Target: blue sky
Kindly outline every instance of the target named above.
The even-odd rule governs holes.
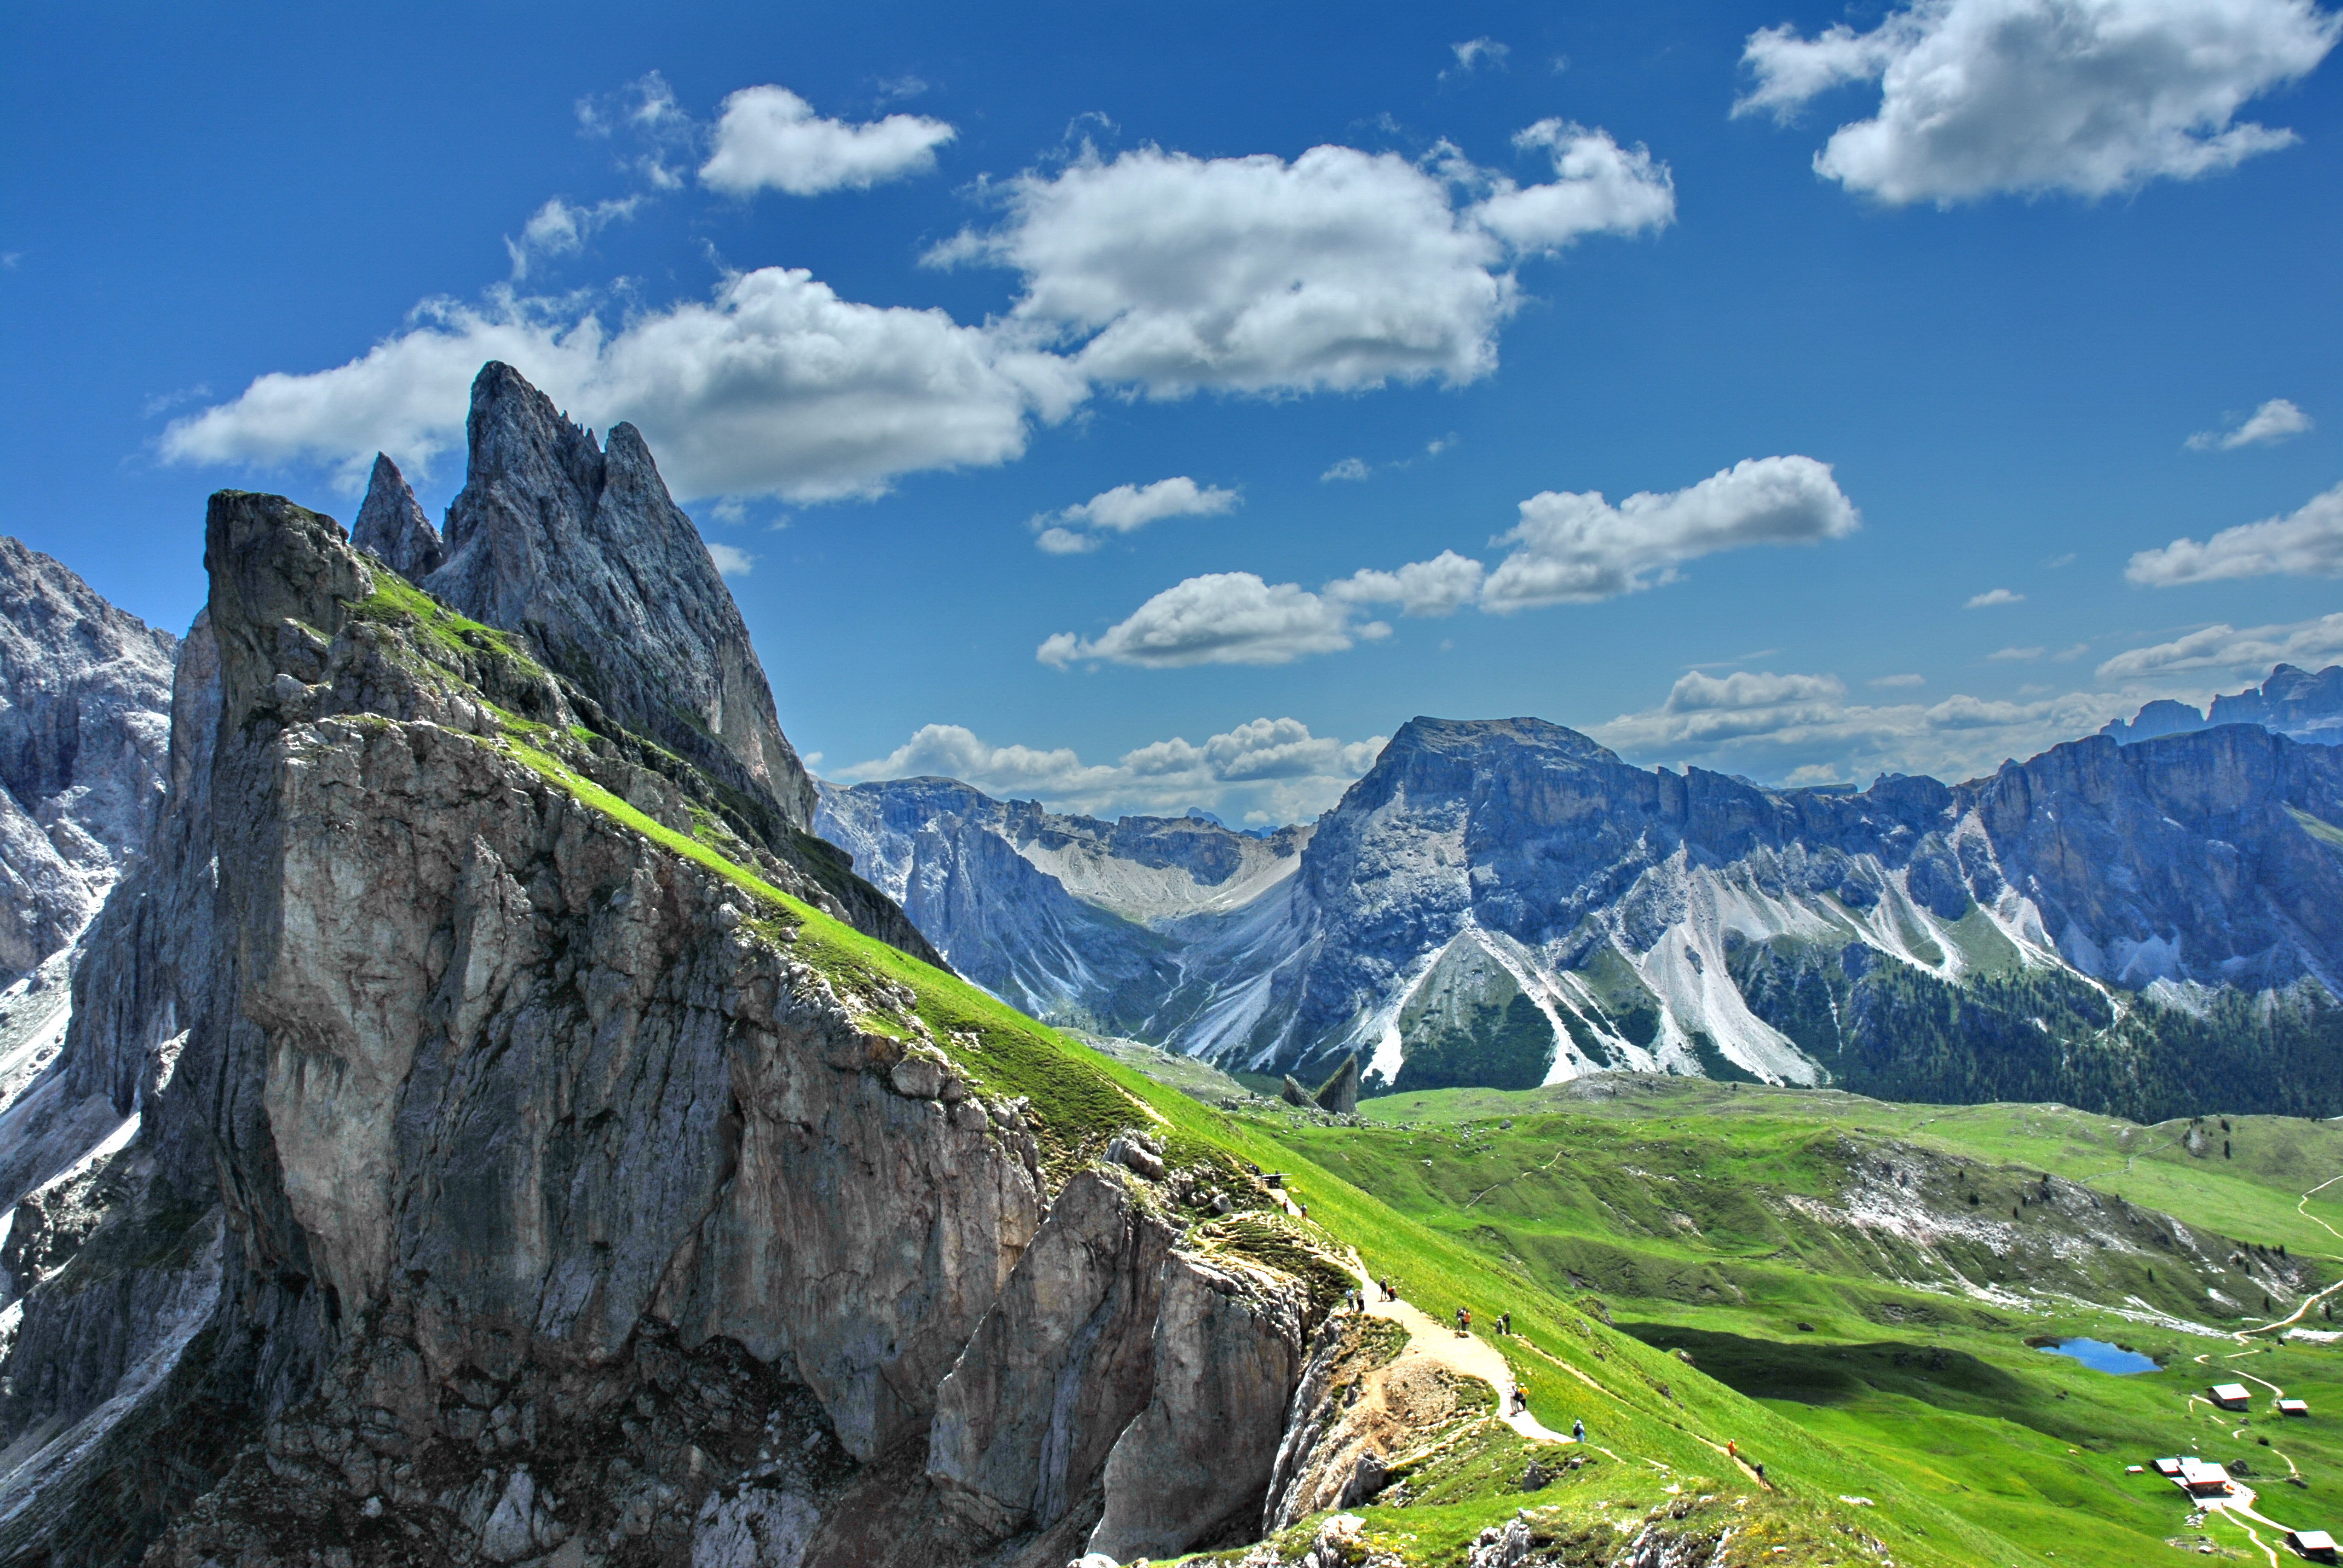
[[[20,9],[0,71],[0,436],[11,476],[0,523],[134,611],[176,628],[199,606],[202,498],[222,484],[276,488],[347,519],[375,447],[399,456],[435,516],[461,483],[462,385],[488,354],[510,359],[595,427],[634,418],[731,576],[791,736],[832,778],[931,770],[1093,811],[1212,807],[1233,819],[1283,820],[1321,810],[1407,716],[1538,715],[1588,730],[1640,762],[1714,767],[1777,782],[1987,770],[2159,696],[2235,689],[2280,656],[2315,666],[2343,658],[2343,114],[2333,14],[2296,0],[1946,0],[1926,8],[1774,4],[1761,5],[1015,7],[411,7],[337,18],[312,7]]]

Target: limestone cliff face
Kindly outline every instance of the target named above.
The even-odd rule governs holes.
[[[10,538],[0,538],[0,986],[30,970],[74,939],[148,838],[160,805],[171,669],[178,641],[109,604],[64,565]]]
[[[223,492],[206,519],[212,599],[180,665],[166,806],[155,848],[106,910],[59,1079],[126,1117],[120,1136],[28,1199],[26,1241],[5,1259],[23,1295],[0,1393],[0,1554],[65,1564],[412,1563],[1061,1563],[1103,1525],[1174,1551],[1257,1513],[1312,1316],[1307,1290],[1276,1270],[1182,1247],[1202,1191],[1155,1154],[1086,1170],[1114,1128],[1057,1123],[988,1081],[1010,1051],[1055,1048],[930,1026],[922,992],[853,947],[850,933],[756,885],[751,850],[619,740],[586,727],[573,687],[527,650],[414,593],[326,518],[276,498]],[[916,1518],[873,1550],[873,1520]]]

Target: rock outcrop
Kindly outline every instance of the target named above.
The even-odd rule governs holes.
[[[476,377],[468,423],[468,481],[448,510],[445,561],[421,583],[447,605],[487,626],[523,636],[546,668],[566,685],[565,699],[582,725],[620,743],[640,785],[637,791],[681,811],[684,795],[723,819],[787,890],[919,958],[941,960],[896,904],[854,874],[850,858],[809,831],[814,788],[779,725],[770,691],[739,611],[690,519],[674,505],[639,435],[630,425],[612,428],[606,450],[509,367],[491,362]]]
[[[26,974],[73,940],[152,832],[161,800],[171,674],[178,640],[107,603],[66,567],[12,538],[0,538],[0,986]]]
[[[365,498],[351,528],[352,543],[377,557],[410,581],[421,581],[446,561],[447,548],[397,465],[385,454],[377,453]]]
[[[327,518],[277,498],[222,492],[206,518],[211,599],[180,663],[162,828],[94,930],[110,961],[84,967],[78,1014],[54,1080],[126,1116],[111,1139],[38,1186],[0,1263],[22,1302],[0,1392],[0,1554],[74,1568],[136,1559],[167,1565],[356,1563],[860,1563],[878,1493],[921,1508],[883,1560],[932,1568],[974,1557],[1053,1568],[1104,1518],[1176,1550],[1258,1507],[1312,1312],[1307,1287],[1272,1266],[1180,1250],[1203,1200],[1144,1132],[1047,1121],[989,1077],[1024,1053],[1079,1106],[1140,1104],[1011,1014],[931,1013],[952,982],[781,898],[760,882],[752,848],[585,719],[574,685],[505,638],[415,594]],[[1177,1476],[1169,1503],[1140,1477]]]
[[[1288,1402],[1299,1379],[1308,1326],[1306,1292],[1292,1280],[1229,1261],[1175,1253],[1163,1271],[1153,1336],[1153,1389],[1147,1406],[1117,1438],[1102,1473],[1104,1513],[1087,1546],[1119,1562],[1175,1556],[1198,1545],[1252,1538],[1274,1470]]]
[[[721,754],[799,829],[809,829],[815,803],[812,783],[779,726],[773,700],[739,614],[695,527],[672,501],[641,435],[629,424],[615,426],[604,449],[509,366],[491,362],[481,370],[471,390],[467,482],[447,512],[445,563],[424,585],[461,611],[492,626],[528,632],[556,670],[576,682],[621,722],[703,767]]]

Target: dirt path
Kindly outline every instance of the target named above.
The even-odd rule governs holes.
[[[1497,1392],[1501,1417],[1509,1427],[1528,1439],[1562,1442],[1573,1440],[1546,1427],[1526,1411],[1511,1414],[1516,1382],[1503,1353],[1477,1336],[1458,1334],[1453,1326],[1441,1324],[1403,1298],[1391,1301],[1365,1271],[1363,1261],[1353,1253],[1350,1263],[1360,1282],[1368,1314],[1399,1323],[1407,1330],[1410,1338],[1402,1356],[1423,1356],[1455,1373],[1485,1382]]]

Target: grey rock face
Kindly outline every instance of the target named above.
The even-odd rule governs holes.
[[[1096,1171],[1071,1179],[938,1394],[927,1471],[959,1508],[995,1538],[1053,1524],[1077,1504],[1098,1479],[1114,1441],[1151,1399],[1153,1338],[1164,1267],[1174,1238],[1172,1228],[1135,1203],[1121,1182]]]
[[[447,551],[397,465],[378,452],[362,506],[351,528],[352,543],[383,560],[402,576],[417,583],[443,564]]]
[[[1270,1423],[1238,1446],[1275,1448],[1282,1394],[1244,1404],[1237,1381],[1289,1375],[1270,1341],[1298,1344],[1307,1297],[1282,1274],[1174,1259],[1172,1226],[1112,1172],[1074,1175],[1052,1205],[1025,1102],[984,1101],[883,976],[821,969],[731,881],[608,816],[521,759],[494,711],[532,717],[578,769],[628,783],[617,742],[576,740],[566,687],[512,652],[440,637],[382,608],[377,572],[330,520],[276,498],[222,493],[207,522],[212,600],[181,661],[163,826],[95,930],[114,963],[85,964],[68,1056],[46,1070],[111,1117],[120,1094],[136,1112],[116,1142],[37,1187],[0,1262],[22,1307],[0,1393],[0,1553],[71,1564],[307,1563],[322,1533],[387,1532],[431,1562],[961,1563],[1020,1529],[1001,1563],[1062,1563],[1112,1494],[1108,1454],[1144,1407]],[[874,1490],[955,1500],[874,1556],[849,1505]],[[1191,1511],[1227,1511],[1189,1477]],[[1219,1292],[1166,1315],[1170,1292]]]
[[[927,960],[939,956],[895,904],[854,875],[849,859],[809,831],[813,787],[778,724],[772,697],[738,609],[691,522],[672,502],[639,436],[629,425],[613,428],[606,451],[507,365],[489,363],[475,380],[469,420],[468,482],[449,510],[446,559],[421,585],[473,619],[526,637],[554,674],[569,683],[574,719],[625,745],[637,785],[664,789],[646,776],[679,760],[780,885],[862,930]]]
[[[772,698],[739,615],[691,520],[674,506],[642,437],[628,424],[611,429],[606,451],[508,366],[491,362],[473,383],[467,482],[448,511],[446,561],[424,586],[468,615],[496,627],[528,632],[558,671],[577,682],[622,722],[700,765],[719,752],[799,830],[809,828],[814,808],[813,785],[779,727]]]
[[[1153,1390],[1149,1404],[1116,1441],[1104,1472],[1104,1513],[1087,1547],[1120,1562],[1175,1556],[1237,1523],[1249,1529],[1258,1520],[1275,1466],[1286,1408],[1301,1375],[1305,1329],[1302,1289],[1294,1282],[1175,1252],[1165,1266],[1153,1342]]]
[[[66,567],[12,538],[0,538],[0,976],[18,977],[73,940],[151,833],[161,799],[171,672],[178,640],[108,604]]]

